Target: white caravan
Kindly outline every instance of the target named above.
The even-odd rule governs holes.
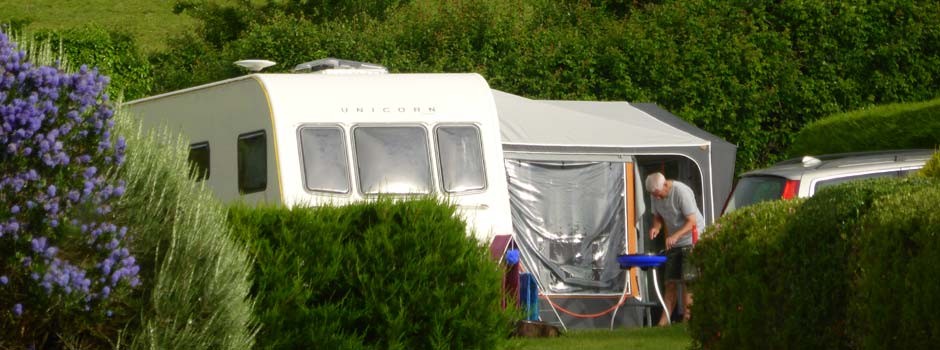
[[[253,74],[129,102],[124,106],[149,128],[164,124],[178,129],[191,140],[190,158],[200,176],[221,200],[294,205],[345,204],[384,196],[434,195],[445,198],[456,204],[476,237],[483,242],[498,234],[511,234],[512,226],[499,125],[494,99],[487,82],[478,74],[390,74],[374,69],[332,69],[314,73],[274,74]]]

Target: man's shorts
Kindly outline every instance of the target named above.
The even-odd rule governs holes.
[[[667,251],[666,254],[667,260],[664,265],[664,278],[668,281],[679,281],[690,282],[695,280],[697,276],[697,271],[691,260],[691,256],[692,246],[686,246],[682,247],[675,247]]]

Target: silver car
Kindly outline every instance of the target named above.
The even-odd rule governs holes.
[[[723,213],[728,213],[740,208],[766,200],[787,199],[799,197],[809,197],[822,188],[854,180],[882,177],[903,177],[922,168],[935,151],[926,149],[915,150],[902,150],[833,154],[821,156],[805,156],[780,162],[771,167],[752,171],[742,174],[728,200]]]

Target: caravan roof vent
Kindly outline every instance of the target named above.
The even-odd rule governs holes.
[[[275,65],[276,63],[272,61],[264,60],[252,59],[244,60],[236,61],[235,64],[252,72],[258,72],[268,67]]]
[[[294,67],[293,72],[300,73],[304,72],[328,74],[381,74],[388,73],[387,68],[377,64],[348,60],[333,58],[326,58],[300,64]]]

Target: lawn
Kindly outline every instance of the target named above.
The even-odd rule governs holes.
[[[107,0],[0,0],[0,23],[8,23],[14,21],[28,20],[30,24],[25,29],[30,30],[77,28],[87,24],[95,24],[107,29],[118,30],[128,33],[136,38],[141,49],[145,52],[153,52],[164,48],[166,38],[175,34],[194,30],[196,23],[193,19],[185,15],[172,14],[173,0],[127,0],[123,1]]]
[[[663,350],[676,349],[690,349],[691,339],[685,324],[679,324],[668,327],[618,329],[613,331],[603,330],[572,330],[558,338],[530,338],[524,339],[518,338],[511,340],[511,349],[553,350],[570,349],[586,350],[597,349]]]

